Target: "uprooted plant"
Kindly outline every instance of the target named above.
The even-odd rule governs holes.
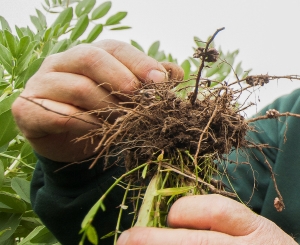
[[[92,223],[94,217],[100,207],[105,210],[103,202],[105,198],[116,185],[122,185],[125,190],[123,201],[120,205],[119,219],[116,224],[116,229],[109,235],[114,235],[116,242],[119,232],[119,227],[123,209],[127,209],[128,192],[134,189],[136,194],[133,203],[135,212],[132,216],[133,224],[140,226],[164,227],[166,215],[169,207],[175,200],[184,195],[215,193],[238,198],[233,190],[227,189],[218,177],[219,173],[218,165],[226,160],[226,155],[235,149],[255,148],[261,151],[267,145],[257,145],[246,138],[246,132],[253,129],[251,122],[268,118],[277,118],[281,116],[300,116],[286,112],[280,113],[274,110],[267,111],[266,115],[251,119],[246,119],[241,113],[249,106],[239,102],[240,95],[251,87],[262,86],[271,80],[283,78],[300,80],[300,76],[271,76],[267,75],[249,76],[241,79],[235,74],[236,80],[230,83],[223,81],[219,82],[207,79],[202,77],[202,72],[207,62],[216,62],[219,58],[219,52],[210,45],[221,28],[217,30],[204,47],[198,47],[195,51],[194,58],[200,58],[200,65],[196,76],[189,79],[196,81],[191,92],[191,86],[182,86],[185,82],[170,80],[163,83],[150,83],[144,84],[131,95],[122,95],[127,97],[127,102],[112,105],[92,113],[100,115],[101,126],[80,139],[100,139],[96,151],[98,155],[91,166],[91,169],[100,157],[105,157],[108,168],[111,156],[117,159],[114,164],[123,164],[126,172],[120,177],[113,184],[91,209],[82,222],[82,244],[86,237],[93,243],[97,244],[98,238]],[[284,207],[283,199],[277,187],[275,177],[271,167],[266,160],[277,192],[275,199],[276,210],[281,211]],[[115,121],[108,120],[108,115],[119,115]],[[186,97],[182,97],[182,90],[190,91]],[[217,85],[211,87],[212,82]]]

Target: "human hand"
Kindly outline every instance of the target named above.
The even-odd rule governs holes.
[[[179,66],[169,63],[162,64],[128,44],[113,40],[105,40],[91,45],[83,44],[70,49],[70,50],[47,57],[38,71],[27,83],[25,88],[20,97],[14,102],[12,109],[16,122],[24,135],[39,154],[56,161],[67,162],[80,161],[94,154],[96,144],[87,146],[87,141],[74,142],[75,139],[86,134],[90,130],[98,127],[88,122],[100,123],[95,115],[80,112],[95,110],[105,107],[110,103],[119,103],[123,98],[110,94],[112,90],[129,94],[140,86],[140,82],[163,82],[166,78],[167,70],[172,69],[172,78],[182,79],[183,71]],[[74,115],[82,120],[68,117]]]
[[[123,232],[116,245],[185,245],[215,245],[219,244],[226,245],[239,245],[256,244],[254,245],[266,244],[273,245],[278,244],[297,245],[294,239],[287,234],[271,221],[263,217],[258,215],[245,206],[231,199],[218,195],[212,195],[190,196],[184,197],[175,202],[168,215],[168,224],[171,229],[134,227],[127,231]]]

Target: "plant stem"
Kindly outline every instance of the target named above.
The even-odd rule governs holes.
[[[201,79],[202,70],[203,70],[205,62],[205,55],[204,55],[201,60],[201,64],[198,70],[197,75],[195,86],[195,89],[190,99],[191,104],[193,105],[195,102],[198,94],[199,84],[199,83]],[[206,44],[205,51],[204,49],[204,54],[206,54],[208,50],[209,46],[214,39],[215,37],[218,33],[219,32],[225,29],[225,27],[221,28],[216,30],[216,31]]]
[[[128,191],[130,187],[131,183],[131,181],[129,181],[128,186],[127,184],[126,190],[123,197],[122,204],[120,205],[120,209],[117,222],[114,238],[114,245],[116,244],[118,236],[120,224],[121,219],[123,210],[123,207],[125,203],[127,197]]]
[[[101,197],[93,206],[85,217],[81,225],[82,229],[83,229],[91,223],[99,208],[102,207],[103,210],[104,208],[103,202],[106,197],[113,188],[125,177],[142,168],[148,164],[150,164],[147,162],[127,172],[117,179],[116,180],[107,190]]]

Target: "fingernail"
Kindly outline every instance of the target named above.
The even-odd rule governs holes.
[[[152,70],[148,73],[147,77],[147,81],[158,82],[162,82],[166,80],[166,73],[163,72],[158,70]]]
[[[129,233],[128,231],[124,231],[124,233],[123,231],[118,239],[117,244],[118,245],[124,245],[126,244],[129,237]]]

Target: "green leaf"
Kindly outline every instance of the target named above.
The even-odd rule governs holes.
[[[0,189],[1,191],[4,181],[4,165],[2,161],[0,159]],[[1,238],[1,234],[0,236]]]
[[[190,77],[191,65],[189,61],[190,60],[185,60],[181,65],[182,69],[183,67],[184,73],[184,80],[186,80]]]
[[[55,54],[66,50],[68,46],[68,40],[64,39],[65,40],[62,40],[55,44],[51,50],[48,55]]]
[[[5,242],[16,230],[20,223],[22,214],[12,213],[8,213],[0,212],[0,231],[2,231],[6,230],[0,237],[0,244],[4,244],[4,240]]]
[[[32,158],[31,157],[34,156],[33,158],[36,159],[35,155],[31,146],[28,141],[25,141],[21,149],[20,150],[21,157],[23,160],[28,158]]]
[[[67,8],[61,12],[52,25],[52,27],[54,27],[59,24],[61,25],[59,26],[64,26],[65,24],[70,22],[72,20],[73,16],[73,8],[71,7],[69,7]]]
[[[12,54],[11,53],[6,47],[1,44],[0,45],[0,61],[9,74],[12,74],[13,60]]]
[[[106,210],[105,206],[104,206],[102,198],[100,198],[92,207],[86,215],[83,220],[81,224],[82,229],[83,228],[86,228],[87,225],[89,225],[90,221],[93,220],[94,217],[99,209],[100,208],[104,211]]]
[[[189,60],[193,63],[195,67],[199,67],[200,66],[200,62],[194,58],[189,57]],[[214,64],[216,64],[215,62]]]
[[[159,177],[157,174],[153,176],[148,186],[144,196],[143,202],[140,208],[138,218],[136,223],[135,226],[142,227],[146,227],[150,224],[151,226],[151,221],[153,224],[153,217],[151,217],[151,212],[153,208],[154,202],[156,198],[156,196],[155,196],[159,182]]]
[[[119,12],[115,14],[108,18],[105,24],[107,26],[112,25],[119,24],[121,20],[125,18],[127,16],[127,12]]]
[[[43,47],[42,52],[40,56],[43,57],[43,58],[48,56],[48,54],[53,47],[54,46],[52,41],[49,41],[45,42],[45,43]]]
[[[186,186],[182,187],[168,188],[157,190],[155,195],[168,196],[178,195],[183,194],[193,189],[195,187],[191,186]]]
[[[45,226],[38,226],[33,230],[23,239],[22,240],[19,244],[18,242],[18,245],[27,245],[25,244],[29,245],[31,243],[29,243],[31,239],[32,239],[39,234],[39,232],[43,229],[44,229]]]
[[[6,45],[6,41],[4,37],[4,31],[0,30],[0,43],[4,45],[5,47]]]
[[[56,34],[58,37],[62,35],[63,34],[65,34],[67,30],[70,25],[70,22],[67,23],[63,26],[59,28],[57,34]]]
[[[20,198],[13,194],[7,192],[1,191],[0,192],[0,214],[1,212],[18,213],[23,213],[26,211],[26,207],[27,207],[24,201]]]
[[[47,244],[53,244],[58,241],[56,239],[48,229],[45,226],[41,229],[40,229],[38,233],[32,238],[30,240],[31,243],[42,244],[46,243]]]
[[[52,27],[53,31],[52,33],[53,37],[57,37],[58,35],[59,29],[61,28],[61,24],[60,23],[56,25],[57,26]],[[69,21],[68,23],[70,23]]]
[[[31,21],[34,25],[36,27],[37,31],[42,31],[43,29],[43,27],[38,17],[37,16],[33,16],[31,15],[30,17]]]
[[[220,63],[222,64],[216,62],[216,63],[213,64],[210,68],[206,69],[206,74],[205,74],[208,78],[219,72],[220,70],[224,65],[224,63]]]
[[[0,146],[1,146],[7,143],[17,136],[17,135],[19,132],[16,125],[15,124],[11,111],[11,110],[5,112],[0,115],[0,123],[1,127],[0,136]]]
[[[131,40],[131,45],[135,47],[140,50],[140,51],[145,52],[141,45],[136,42],[137,41]]]
[[[3,30],[9,30],[7,31],[11,32],[11,29],[8,23],[4,17],[0,16],[0,22],[2,31]]]
[[[86,232],[88,240],[93,244],[96,245],[98,244],[98,238],[96,230],[91,224],[90,227],[89,225]]]
[[[47,26],[47,23],[45,15],[40,11],[41,10],[36,9],[37,14],[41,24],[44,30]]]
[[[116,231],[112,231],[107,234],[101,237],[100,239],[104,239],[115,235]]]
[[[18,47],[17,56],[18,58],[24,54],[24,53],[27,49],[29,45],[30,41],[30,37],[28,36],[23,36],[20,40]]]
[[[92,13],[91,18],[93,20],[99,19],[106,15],[110,9],[112,5],[111,1],[106,1],[108,2],[105,2],[100,5],[95,9],[94,10]]]
[[[94,26],[94,27],[89,34],[85,41],[85,42],[90,43],[94,41],[101,33],[103,30],[103,26],[102,24],[98,24]]]
[[[164,51],[160,51],[158,52],[157,52],[153,58],[154,58],[158,61],[161,62],[165,60],[166,59],[166,55],[165,55]]]
[[[153,57],[155,56],[158,51],[160,46],[160,42],[158,41],[157,41],[153,43],[150,47],[148,51],[148,56]]]
[[[243,70],[241,64],[242,66],[242,62],[239,62],[236,67],[235,70],[236,75],[239,76],[243,73]]]
[[[120,30],[131,29],[131,27],[129,26],[121,26],[119,27],[112,28],[109,30]]]
[[[142,172],[142,178],[145,179],[146,177],[147,172],[148,168],[148,163],[144,168]]]
[[[19,38],[22,38],[24,35],[23,31],[19,28],[20,27],[15,26],[16,31]]]
[[[96,0],[84,0],[80,2],[76,5],[75,12],[77,16],[78,17],[83,16],[81,15],[86,14],[90,13],[90,12],[93,8],[95,6]]]
[[[30,61],[32,57],[33,52],[36,45],[36,44],[35,40],[28,45],[26,50],[24,52],[19,58],[17,61],[17,64],[15,70],[15,75],[19,75],[22,72],[27,68]]]
[[[85,31],[87,28],[89,24],[89,20],[87,14],[85,14],[81,16],[75,26],[70,36],[70,39],[74,41],[75,40],[79,38]]]
[[[47,6],[50,7],[50,3],[49,0],[44,0]]]
[[[1,101],[0,106],[0,116],[3,113],[7,112],[7,111],[11,110],[11,107],[16,98],[20,95],[20,91],[15,91],[15,92],[11,94],[11,95],[7,97],[3,100]]]
[[[25,202],[30,203],[30,182],[22,178],[17,177],[13,177],[11,181],[11,186],[12,188]]]
[[[16,58],[17,50],[17,46],[18,46],[15,36],[8,31],[9,30],[4,30],[4,34],[7,42],[8,47],[11,52],[14,58],[15,56]]]
[[[167,59],[169,63],[170,62],[178,64],[177,63],[177,59],[176,58],[172,58],[174,57],[170,54],[169,54]]]
[[[52,38],[53,34],[53,27],[51,27],[47,29],[44,33],[44,37],[43,38],[44,42],[46,42],[50,39]]]

